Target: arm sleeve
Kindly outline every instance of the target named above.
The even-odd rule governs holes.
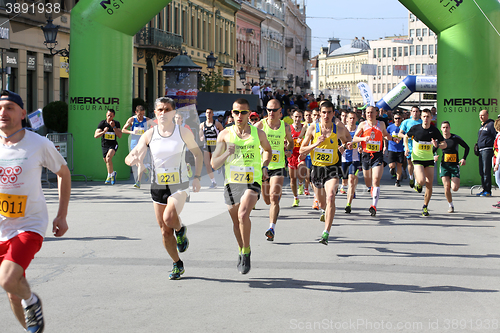
[[[466,142],[459,136],[457,136],[459,144],[464,148],[464,153],[463,158],[465,161],[469,153],[470,149],[470,148]]]

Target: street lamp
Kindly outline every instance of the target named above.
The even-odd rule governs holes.
[[[218,58],[214,56],[214,54],[212,50],[209,55],[206,58],[207,64],[207,68],[210,69],[214,69],[215,67],[216,62]]]
[[[246,70],[242,69],[244,68],[242,66],[241,69],[238,71],[237,72],[240,78],[240,81],[242,82],[243,86],[246,80]]]
[[[45,39],[44,43],[49,50],[51,55],[53,56],[59,54],[64,57],[67,57],[69,60],[69,50],[63,49],[62,49],[58,51],[53,51],[56,46],[58,43],[56,39],[57,37],[58,30],[60,26],[59,25],[55,25],[52,23],[53,21],[50,17],[47,21],[47,25],[41,28],[43,31]]]
[[[277,82],[278,82],[274,77],[271,81],[272,88],[274,88],[274,90],[277,86]]]
[[[289,90],[290,89],[294,88],[293,87],[294,80],[293,77],[288,77],[290,78],[286,81],[288,85]]]
[[[267,72],[264,68],[263,66],[258,72],[259,74],[259,83],[261,83],[261,81],[265,81]]]

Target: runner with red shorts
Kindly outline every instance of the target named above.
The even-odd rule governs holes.
[[[292,136],[294,143],[294,147],[291,155],[288,159],[288,164],[290,179],[290,186],[292,190],[294,197],[294,201],[292,207],[298,207],[300,201],[298,195],[300,194],[304,194],[303,184],[305,171],[304,173],[303,168],[305,168],[305,163],[300,163],[299,156],[299,151],[301,144],[302,138],[304,137],[302,120],[303,118],[303,114],[301,110],[295,110],[292,116],[293,122],[290,126]],[[299,187],[297,187],[297,177],[298,179]]]

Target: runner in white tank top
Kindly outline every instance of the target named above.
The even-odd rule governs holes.
[[[141,165],[149,145],[153,163],[153,171],[151,189],[151,194],[154,204],[154,208],[157,221],[162,231],[164,245],[173,261],[173,268],[169,279],[179,279],[184,272],[184,266],[177,252],[183,252],[188,248],[189,244],[186,234],[186,226],[182,225],[179,216],[189,194],[189,181],[184,156],[187,147],[195,156],[195,174],[193,182],[193,191],[198,192],[200,188],[200,176],[203,163],[203,157],[191,131],[184,127],[175,125],[173,121],[175,114],[175,102],[170,98],[162,97],[155,100],[155,113],[158,120],[158,125],[148,130],[140,139],[138,144],[125,159],[126,165]]]

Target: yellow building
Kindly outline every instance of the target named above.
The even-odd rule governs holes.
[[[332,38],[329,42],[329,47],[324,47],[321,53],[318,57],[318,85],[319,91],[323,93],[326,98],[330,97],[335,104],[340,100],[341,107],[351,107],[363,103],[363,99],[356,84],[362,82],[366,82],[366,75],[361,75],[361,66],[368,63],[368,51],[370,47],[368,43],[364,38],[360,39],[356,38],[348,45],[344,46],[339,45],[341,40]]]

